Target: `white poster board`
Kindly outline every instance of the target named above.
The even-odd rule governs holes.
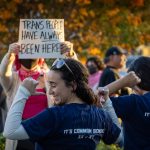
[[[19,58],[27,59],[34,58],[59,58],[63,56],[60,53],[60,42],[63,42],[64,40],[64,19],[20,19],[19,36],[19,41],[20,47]]]

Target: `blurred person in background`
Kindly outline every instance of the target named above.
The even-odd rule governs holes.
[[[106,63],[106,68],[104,69],[100,79],[99,82],[99,87],[103,87],[112,82],[120,78],[120,77],[119,73],[120,69],[124,67],[126,63],[126,57],[124,49],[123,51],[120,47],[116,47],[114,46],[110,48],[106,51],[104,61],[105,65]],[[124,88],[112,94],[115,96],[121,95],[125,95],[128,94],[128,90],[125,88]]]
[[[93,89],[94,92],[96,90],[98,86],[99,80],[100,79],[104,68],[104,64],[103,62],[99,57],[95,56],[92,56],[88,58],[86,62],[86,66],[89,72],[89,74],[90,74],[88,79],[90,87]]]

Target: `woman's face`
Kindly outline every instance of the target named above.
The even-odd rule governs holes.
[[[49,94],[52,101],[53,99],[54,104],[57,105],[62,105],[68,103],[69,103],[70,99],[71,101],[72,90],[73,90],[71,86],[66,86],[65,82],[64,81],[61,77],[61,74],[58,72],[51,70],[50,70],[49,74],[48,72],[47,80],[49,88]]]

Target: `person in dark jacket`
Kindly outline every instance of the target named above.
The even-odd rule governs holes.
[[[103,72],[99,81],[99,87],[103,87],[116,80],[120,78],[119,72],[119,68],[120,69],[124,66],[126,62],[126,58],[125,51],[124,51],[119,47],[113,47],[109,48],[106,52],[104,61],[106,65],[106,67],[103,71]],[[124,88],[112,94],[115,96],[122,95],[126,95],[128,94],[128,90],[125,88]]]

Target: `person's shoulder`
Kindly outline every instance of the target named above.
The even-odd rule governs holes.
[[[110,67],[106,67],[103,71],[103,74],[112,74],[113,73],[114,74],[113,68],[112,70]]]
[[[147,98],[145,97],[150,98],[150,92],[142,95],[137,94],[133,94],[127,95],[132,99],[140,100],[143,99]]]
[[[61,117],[63,114],[60,106],[54,106],[50,107],[46,109],[45,108],[45,113],[51,117],[53,116],[55,118],[61,118]]]
[[[124,99],[126,103],[126,100],[130,100],[128,101],[133,102],[131,103],[135,105],[147,102],[150,103],[149,98],[150,100],[150,92],[143,95],[135,94],[126,95],[117,97],[111,97],[111,101],[113,99],[119,99],[117,100],[121,99],[120,100]]]
[[[150,91],[147,93],[143,95],[148,99],[150,99]],[[150,104],[150,100],[148,101]]]
[[[102,80],[107,80],[105,79],[109,80],[113,80],[111,79],[115,77],[115,72],[113,71],[114,70],[108,67],[106,68],[105,68],[101,76],[101,80],[99,81],[105,82]],[[103,86],[105,86],[104,84]]]
[[[102,117],[105,118],[107,117],[107,113],[102,107],[94,106],[96,105],[92,105],[90,106],[94,109],[91,110],[93,110]]]
[[[147,93],[142,95],[132,94],[132,98],[133,96],[137,103],[143,104],[142,103],[145,105],[149,105],[150,107],[150,92]]]
[[[49,111],[52,113],[57,114],[57,115],[62,114],[66,111],[68,110],[66,109],[70,109],[65,105],[61,105],[63,106],[53,106],[47,109]]]
[[[58,106],[53,106],[51,107],[50,107],[46,110],[51,111],[53,112],[54,111],[59,111],[60,109],[60,107]]]

